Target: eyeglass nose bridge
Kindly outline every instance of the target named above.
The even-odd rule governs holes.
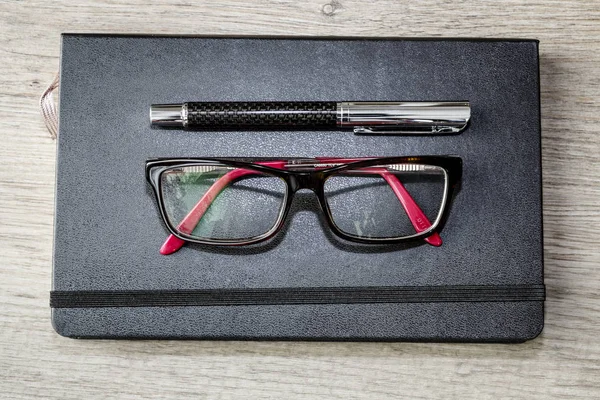
[[[320,172],[310,171],[312,172],[306,171],[308,172],[297,172],[290,177],[291,188],[294,193],[301,189],[308,189],[316,193],[317,193],[322,181],[322,173]]]

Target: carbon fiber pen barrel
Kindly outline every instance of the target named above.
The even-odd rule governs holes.
[[[336,127],[336,102],[218,102],[212,103],[190,102],[185,105],[187,109],[187,126],[191,128],[229,127]]]
[[[150,112],[151,124],[156,126],[177,127],[191,129],[226,128],[258,128],[280,127],[288,129],[301,128],[352,128],[355,133],[372,134],[431,134],[458,133],[466,127],[470,118],[470,106],[468,102],[189,102],[181,104],[166,104],[152,105]]]

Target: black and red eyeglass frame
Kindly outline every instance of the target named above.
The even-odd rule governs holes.
[[[301,189],[311,189],[316,195],[329,227],[338,236],[349,241],[368,244],[394,244],[424,239],[431,245],[438,246],[442,244],[438,231],[447,218],[449,204],[461,180],[462,172],[462,159],[457,156],[418,156],[396,157],[348,158],[317,157],[313,158],[286,158],[159,158],[146,160],[146,178],[153,188],[160,211],[166,226],[171,234],[161,248],[161,254],[170,254],[178,250],[187,242],[215,245],[234,246],[253,244],[267,240],[276,235],[283,225],[291,206],[295,192]],[[427,218],[399,180],[378,171],[392,188],[399,199],[416,231],[414,235],[398,238],[371,238],[354,236],[344,232],[335,225],[324,192],[324,183],[331,176],[342,171],[385,165],[402,164],[429,165],[443,168],[447,176],[444,197],[438,218],[432,224]],[[284,179],[286,186],[286,193],[282,212],[273,228],[264,234],[243,240],[203,239],[194,238],[189,235],[213,200],[227,185],[253,173],[264,173]],[[206,165],[216,163],[235,168],[234,170],[220,178],[221,184],[214,184],[191,212],[182,221],[177,227],[172,225],[167,216],[161,186],[161,174],[174,168]]]

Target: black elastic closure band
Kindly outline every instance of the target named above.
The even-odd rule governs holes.
[[[545,300],[545,285],[517,285],[495,286],[415,286],[393,287],[337,287],[315,288],[288,288],[172,290],[97,291],[50,291],[50,307],[55,308],[139,307],[219,306],[260,305],[336,304],[373,303],[464,302],[494,302],[539,301]]]

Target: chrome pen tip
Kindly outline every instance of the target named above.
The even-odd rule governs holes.
[[[181,104],[153,104],[150,108],[149,118],[152,126],[177,127],[184,127],[185,123],[184,106]]]

